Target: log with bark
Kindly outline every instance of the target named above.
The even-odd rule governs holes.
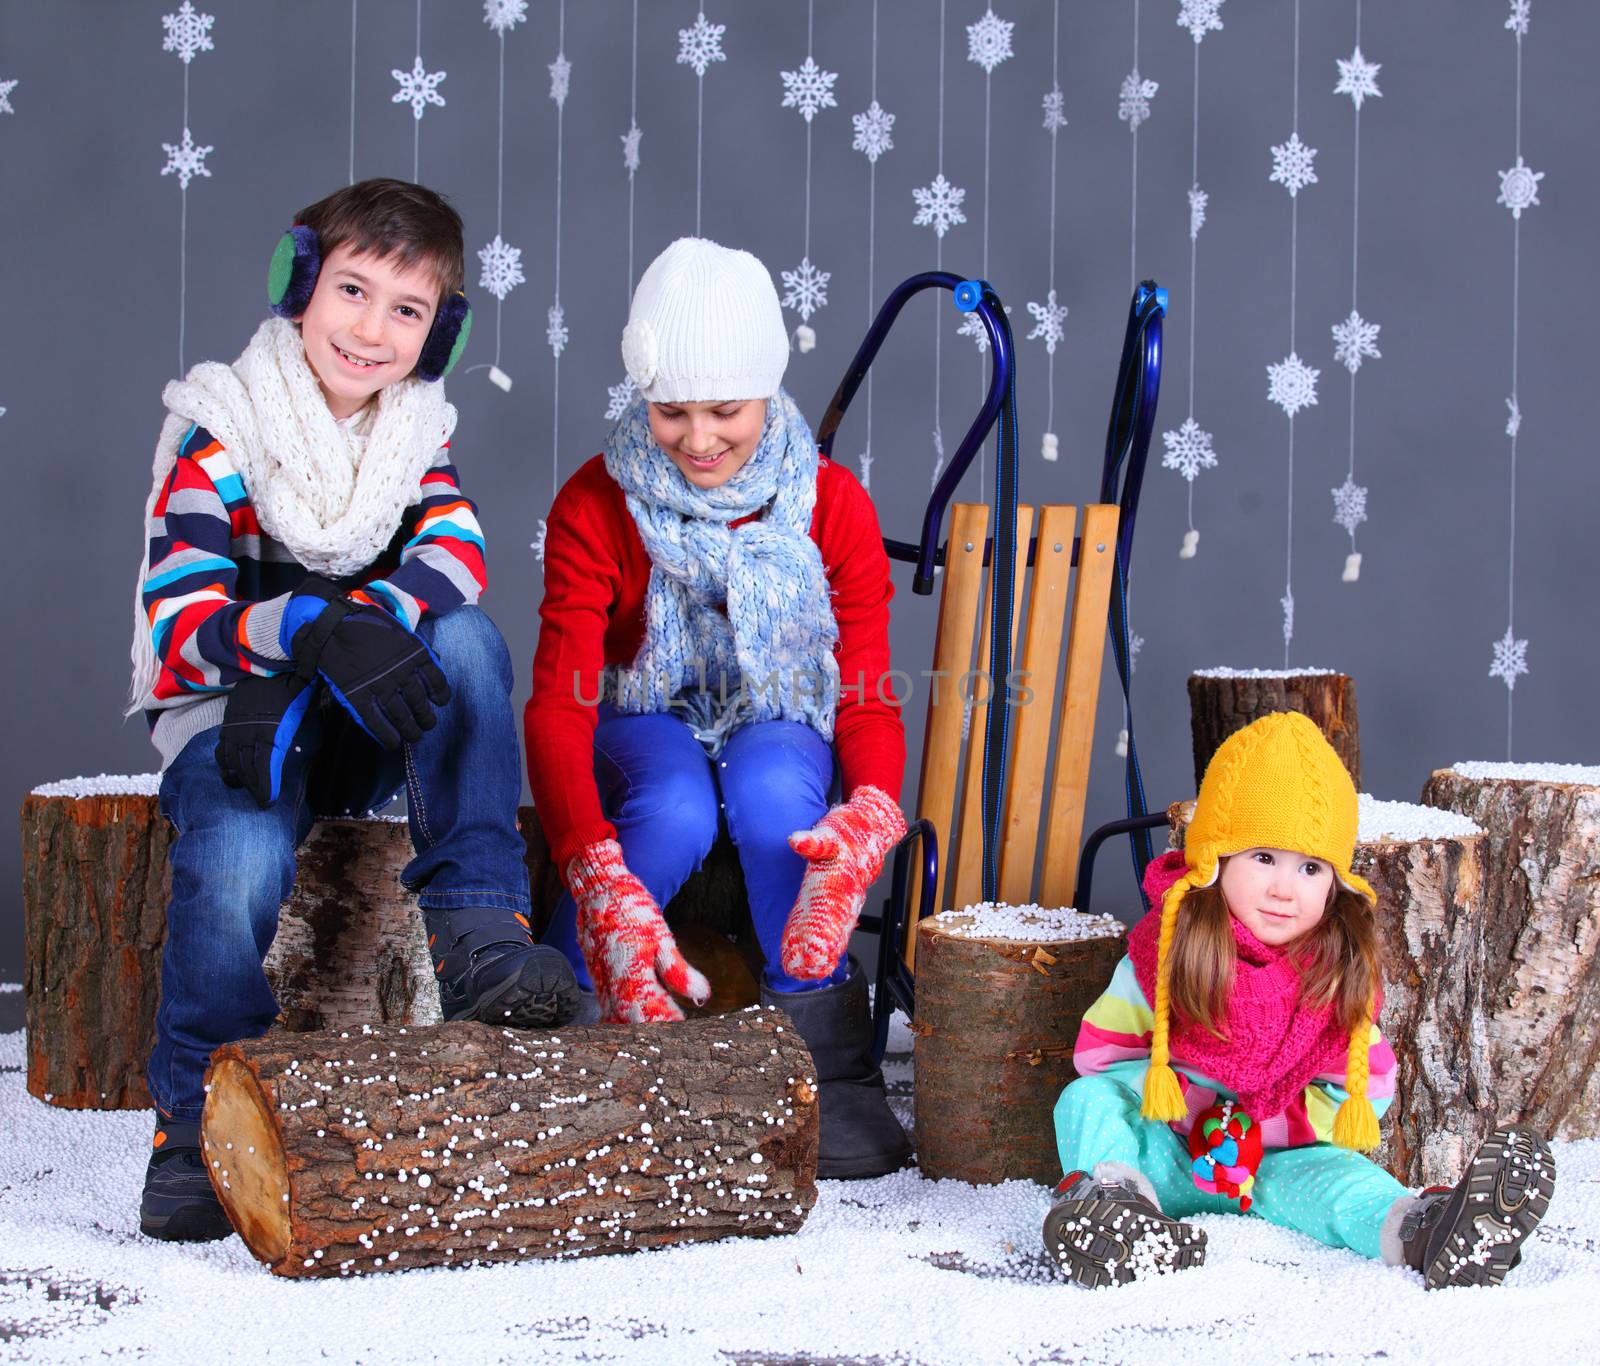
[[[1434,771],[1423,788],[1423,803],[1465,815],[1487,830],[1491,849],[1486,900],[1489,910],[1482,946],[1487,1041],[1494,1097],[1502,1118],[1525,1121],[1543,1134],[1564,1138],[1600,1137],[1600,766],[1480,763]]]
[[[913,1052],[915,1132],[919,1166],[931,1178],[949,1177],[980,1184],[1021,1177],[1053,1185],[1061,1176],[1051,1111],[1062,1088],[1076,1076],[1070,1060],[1082,1016],[1106,987],[1125,948],[1125,931],[1111,916],[997,906],[932,916],[920,921]]]
[[[1193,673],[1188,679],[1196,791],[1212,755],[1229,735],[1271,712],[1298,711],[1310,717],[1322,730],[1360,788],[1359,728],[1354,680],[1340,673],[1217,669]]]
[[[815,1201],[818,1110],[811,1057],[785,1014],[760,1008],[671,1027],[596,1026],[536,1034],[467,1023],[281,1035],[226,1046],[213,1055],[201,1144],[218,1196],[251,1252],[282,1277],[310,1277],[599,1253],[797,1230]]]

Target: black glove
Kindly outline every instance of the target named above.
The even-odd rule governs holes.
[[[280,796],[283,761],[314,696],[314,687],[294,672],[270,677],[250,676],[235,684],[228,698],[215,754],[224,782],[230,787],[247,789],[263,810],[269,808]]]
[[[445,676],[428,644],[385,610],[338,596],[339,590],[328,581],[312,575],[295,592],[296,598],[317,597],[327,603],[313,620],[293,631],[291,648],[300,678],[308,680],[320,675],[340,703],[376,742],[393,751],[405,742],[415,742],[436,724],[435,707],[443,706],[452,696]]]

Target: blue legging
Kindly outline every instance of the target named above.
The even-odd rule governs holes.
[[[790,833],[812,826],[828,810],[835,760],[830,745],[803,723],[787,721],[757,722],[736,732],[713,762],[683,720],[669,714],[623,715],[602,704],[594,741],[595,775],[605,816],[616,828],[626,864],[663,908],[707,856],[724,819],[741,865],[758,943],[766,960],[763,983],[774,992],[799,992],[842,982],[848,973],[844,956],[830,977],[815,982],[794,978],[782,971],[779,951],[783,929],[797,895],[806,864],[786,843]],[[577,941],[575,902],[567,892],[558,903],[543,941],[564,951],[585,990],[593,987]]]

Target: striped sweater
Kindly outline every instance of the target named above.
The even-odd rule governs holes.
[[[290,667],[290,652],[279,634],[285,606],[308,573],[285,546],[262,532],[245,487],[222,444],[197,425],[187,433],[146,528],[149,567],[142,586],[142,604],[161,672],[144,703],[152,737],[166,768],[195,734],[221,722],[227,691],[244,676],[281,674]],[[388,547],[373,563],[341,583],[352,597],[386,609],[413,629],[422,618],[478,601],[486,582],[483,538],[473,502],[462,494],[447,441],[422,479],[419,501],[407,508]]]
[[[1085,1014],[1074,1046],[1073,1065],[1079,1076],[1106,1073],[1142,1095],[1153,1037],[1154,1015],[1139,982],[1131,957],[1123,956],[1108,987]],[[1256,1116],[1266,1148],[1290,1148],[1331,1141],[1335,1113],[1347,1095],[1345,1074],[1341,1071],[1319,1074],[1279,1115]],[[1170,1126],[1185,1138],[1197,1115],[1220,1100],[1236,1098],[1233,1093],[1174,1055],[1171,1060],[1188,1108],[1188,1116]],[[1393,1050],[1374,1024],[1370,1026],[1368,1096],[1380,1118],[1393,1099],[1397,1064]]]

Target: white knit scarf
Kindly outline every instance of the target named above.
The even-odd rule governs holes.
[[[212,362],[195,365],[184,380],[168,383],[162,397],[168,410],[155,453],[145,520],[145,550],[135,588],[130,713],[142,707],[160,675],[142,602],[153,512],[189,429],[197,423],[222,444],[245,489],[263,533],[284,545],[306,570],[338,579],[371,565],[393,538],[406,508],[421,499],[421,479],[456,426],[457,412],[444,398],[443,386],[407,378],[382,389],[363,450],[334,417],[308,362],[298,329],[286,319],[264,320],[242,355],[230,366]]]

